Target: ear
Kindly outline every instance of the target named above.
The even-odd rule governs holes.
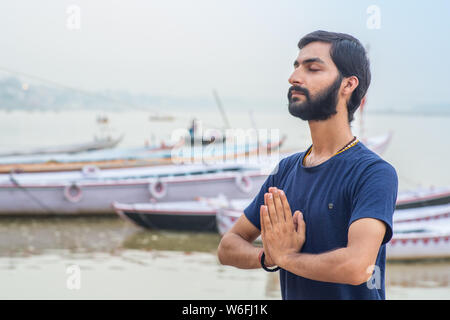
[[[343,79],[343,88],[342,93],[345,95],[351,95],[356,88],[359,84],[359,81],[357,77],[355,76],[351,76]]]

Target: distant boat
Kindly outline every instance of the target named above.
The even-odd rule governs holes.
[[[8,151],[0,152],[0,157],[21,156],[47,155],[50,154],[71,154],[90,151],[108,149],[116,147],[123,139],[124,135],[123,134],[117,138],[106,137],[106,138],[97,139],[91,142],[69,145],[63,146],[45,147],[32,149],[28,150],[24,150]]]
[[[152,121],[164,121],[169,122],[174,121],[175,117],[171,115],[162,115],[157,113],[149,116],[149,120]]]

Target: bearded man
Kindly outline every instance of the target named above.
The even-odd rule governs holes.
[[[398,182],[397,174],[392,165],[370,150],[352,133],[350,124],[368,89],[371,78],[370,65],[364,48],[356,38],[347,34],[322,31],[315,31],[303,37],[298,44],[299,53],[294,63],[294,70],[289,79],[291,86],[288,91],[289,113],[293,116],[307,121],[311,132],[312,144],[306,151],[299,152],[281,160],[276,169],[267,179],[259,192],[230,231],[223,236],[218,249],[218,257],[221,263],[245,269],[260,268],[271,272],[280,270],[281,295],[283,299],[385,299],[385,276],[386,244],[392,237],[392,224],[397,196]],[[253,242],[261,234],[263,248],[254,246]]]

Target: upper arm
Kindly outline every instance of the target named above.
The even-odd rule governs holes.
[[[244,213],[242,214],[233,226],[228,232],[239,236],[248,242],[251,243],[256,240],[256,239],[260,234],[260,230],[253,225],[247,218]]]
[[[351,256],[357,259],[359,264],[364,270],[365,273],[368,266],[374,265],[386,231],[386,226],[384,222],[380,220],[372,218],[363,218],[356,221],[351,224],[348,233],[348,240],[347,247],[351,252]]]
[[[366,218],[373,218],[375,225],[379,224],[384,225],[384,236],[381,244],[387,243],[391,238],[393,234],[393,216],[395,209],[397,196],[398,182],[398,178],[395,169],[386,162],[378,162],[366,169],[361,176],[356,185],[353,191],[351,205],[351,214],[348,226],[349,232],[351,226],[359,220]],[[370,228],[366,232],[372,232]],[[375,223],[376,220],[380,223]]]

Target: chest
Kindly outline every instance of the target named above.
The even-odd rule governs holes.
[[[306,241],[304,247],[312,252],[323,250],[328,250],[340,246],[346,245],[348,230],[348,223],[350,219],[352,207],[352,200],[348,193],[348,183],[346,179],[340,178],[331,178],[327,175],[319,175],[302,179],[299,177],[287,177],[281,187],[285,191],[292,210],[300,210],[303,214],[306,225]]]

